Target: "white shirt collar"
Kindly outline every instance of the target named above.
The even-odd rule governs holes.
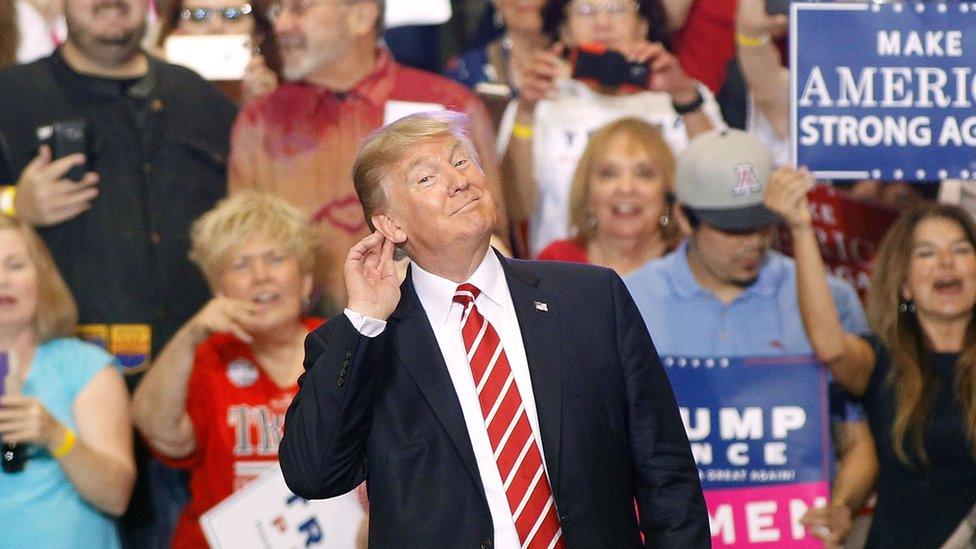
[[[428,272],[412,262],[412,281],[418,297],[431,319],[436,320],[442,324],[448,320],[449,315],[458,283]],[[484,259],[476,270],[465,282],[474,285],[482,291],[479,299],[487,298],[500,307],[507,310],[508,308],[503,297],[507,292],[506,281],[501,263],[493,249],[489,248]]]

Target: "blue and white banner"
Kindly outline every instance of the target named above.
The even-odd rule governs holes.
[[[831,449],[829,431],[828,382],[826,370],[812,356],[739,358],[711,357],[663,357],[662,362],[672,384],[700,475],[709,512],[713,546],[746,546],[762,543],[776,543],[778,547],[819,547],[820,543],[798,522],[807,509],[825,504],[829,491]]]
[[[892,3],[792,3],[790,29],[791,87],[791,133],[793,157],[798,165],[810,168],[817,177],[840,179],[894,179],[914,181],[952,178],[969,179],[976,176],[976,2],[896,2]]]

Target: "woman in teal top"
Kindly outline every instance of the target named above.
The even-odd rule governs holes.
[[[12,359],[0,398],[0,438],[6,444],[27,445],[29,455],[22,472],[0,472],[0,545],[16,548],[113,548],[119,546],[114,517],[122,514],[127,507],[135,477],[131,425],[126,388],[108,353],[73,338],[77,316],[76,305],[40,238],[24,223],[0,214],[0,351]]]

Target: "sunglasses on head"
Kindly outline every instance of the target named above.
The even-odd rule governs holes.
[[[225,21],[232,22],[251,14],[252,8],[250,4],[245,4],[238,6],[232,6],[213,8],[207,7],[185,8],[180,11],[180,19],[200,23],[208,21],[216,14],[219,14]]]

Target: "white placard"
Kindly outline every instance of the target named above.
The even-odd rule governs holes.
[[[354,549],[366,516],[355,490],[342,496],[325,500],[306,501],[292,494],[286,486],[279,466],[275,465],[272,470],[243,489],[235,493],[201,516],[199,522],[211,547],[221,549],[298,549],[308,547],[335,549]]]
[[[167,61],[190,68],[209,81],[241,80],[251,56],[251,41],[248,35],[219,34],[221,35],[172,35],[166,39],[164,47]]]
[[[451,4],[449,0],[387,0],[385,4],[384,24],[386,28],[392,28],[400,26],[417,25],[437,25],[447,22],[452,16]]]
[[[384,125],[388,124],[406,116],[423,112],[440,111],[446,110],[443,105],[436,103],[432,103],[392,100],[387,100],[384,106]]]

